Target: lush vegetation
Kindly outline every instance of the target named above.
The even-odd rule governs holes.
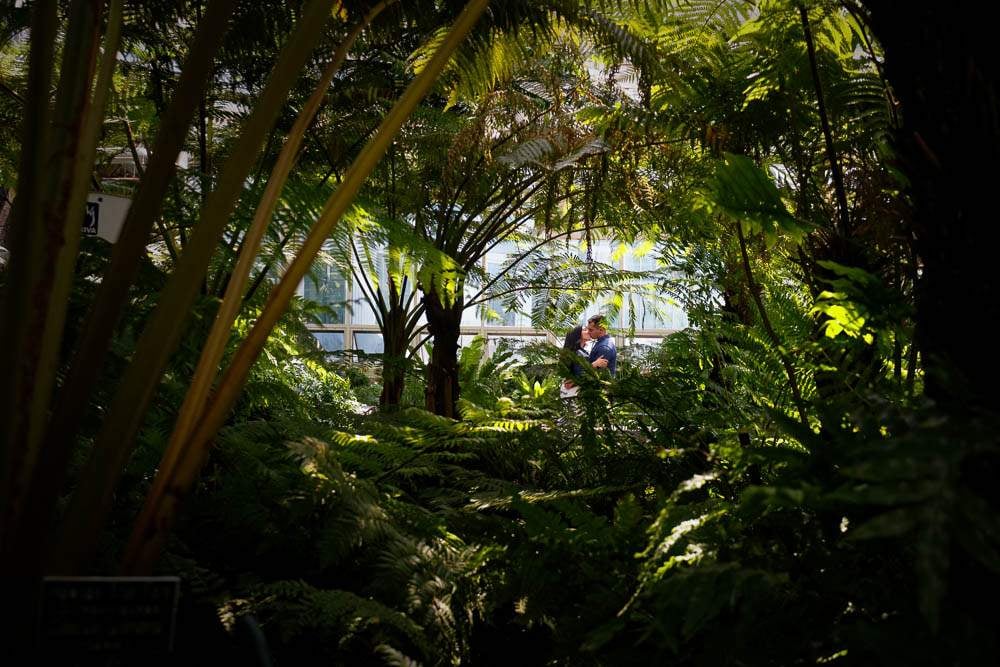
[[[13,649],[28,660],[37,577],[50,574],[179,574],[183,587],[176,660],[202,664],[230,658],[253,645],[240,634],[257,623],[277,664],[985,665],[1000,661],[998,616],[987,609],[1000,584],[997,372],[989,326],[997,310],[991,173],[974,159],[998,153],[996,70],[986,34],[994,8],[971,20],[958,8],[843,2],[306,0],[302,2],[33,0],[0,10],[0,243],[5,250],[0,277],[0,566],[14,583],[4,603]],[[622,346],[618,375],[586,371],[578,399],[558,398],[571,356],[551,345],[488,353],[485,340],[458,347],[463,310],[528,309],[533,325],[560,334],[582,318],[596,294],[612,315],[631,300],[679,302],[692,324],[654,348]],[[386,343],[381,356],[327,355],[307,328],[330,313],[295,293],[318,257],[361,285]],[[80,237],[79,218],[88,190],[133,200],[118,242]],[[589,247],[598,236],[639,247],[657,260],[650,271],[628,272],[592,260]],[[501,240],[522,248],[497,275],[483,272],[481,258]]]

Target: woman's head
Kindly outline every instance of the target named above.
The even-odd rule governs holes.
[[[564,349],[576,351],[581,347],[582,343],[588,340],[583,338],[586,334],[586,329],[581,326],[577,326],[568,332],[564,342]]]

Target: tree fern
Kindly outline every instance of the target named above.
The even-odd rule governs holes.
[[[435,652],[419,625],[404,614],[374,600],[343,590],[320,589],[301,581],[288,580],[258,586],[248,591],[249,597],[243,608],[259,617],[266,632],[272,633],[284,643],[293,647],[301,642],[314,646],[302,658],[322,650],[329,657],[340,656],[344,659],[357,658],[366,653],[373,658],[380,645],[399,646],[408,652],[416,651],[421,656],[433,656]]]

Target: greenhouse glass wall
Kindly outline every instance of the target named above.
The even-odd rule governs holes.
[[[359,351],[369,354],[377,354],[383,351],[382,339],[374,312],[362,286],[332,263],[319,261],[300,286],[299,293],[304,298],[324,306],[318,324],[310,324],[310,328],[323,348],[331,352]],[[478,296],[482,286],[503,272],[521,250],[512,241],[498,244],[485,258],[481,265],[483,276],[469,279],[465,289],[466,302],[479,302],[466,308],[463,314],[461,344],[468,344],[477,334],[486,337],[492,349],[503,340],[510,349],[541,340],[559,344],[565,331],[549,331],[532,325],[532,297],[523,292],[517,305],[511,308],[511,294],[488,298]],[[577,323],[584,323],[588,316],[597,313],[611,313],[611,331],[619,345],[657,345],[665,336],[688,326],[687,316],[681,306],[655,290],[655,278],[650,277],[642,287],[649,291],[643,294],[635,292],[635,286],[618,291],[610,289],[597,295],[579,312]],[[655,253],[644,249],[642,245],[623,245],[616,241],[594,240],[590,252],[594,265],[634,272],[653,272],[658,270]],[[574,243],[560,245],[557,252],[576,254],[582,262],[586,262],[586,245]],[[375,257],[378,284],[382,289],[387,282],[384,251]]]

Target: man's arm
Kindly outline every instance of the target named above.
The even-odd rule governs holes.
[[[596,341],[590,351],[589,356],[589,360],[593,362],[597,360],[601,357],[603,352],[605,348],[605,343],[602,341]]]
[[[607,361],[607,366],[612,376],[616,375],[617,359],[617,350],[615,345],[612,343],[608,345],[604,355]]]
[[[590,358],[592,367],[598,369],[603,368],[607,368],[609,364],[609,348],[606,342],[602,341],[596,343],[591,352]]]

